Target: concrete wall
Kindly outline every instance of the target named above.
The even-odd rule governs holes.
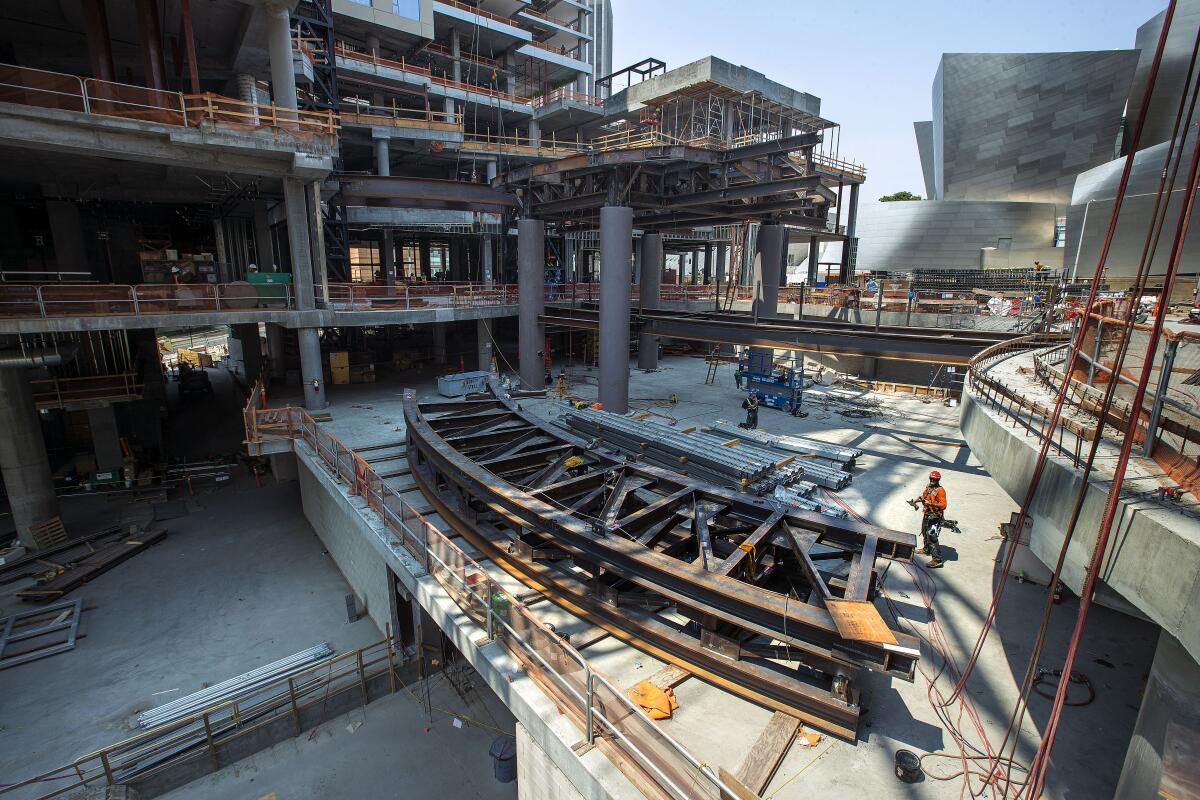
[[[934,85],[933,138],[941,169],[935,172],[938,199],[1003,200],[1066,204],[1076,174],[1112,159],[1121,127],[1123,110],[1138,57],[1136,50],[1045,53],[944,53]]]
[[[1195,797],[1197,770],[1197,744],[1200,740],[1200,668],[1175,638],[1163,632],[1160,637],[1138,718],[1115,794],[1115,800],[1139,800],[1152,797],[1175,798]]]
[[[1150,503],[1123,503],[1111,537],[1101,576],[1103,587],[1096,600],[1121,611],[1144,615],[1180,641],[1193,658],[1200,657],[1200,542],[1195,522],[1187,521],[1179,514]],[[964,396],[960,421],[962,434],[983,466],[1017,503],[1024,499],[1037,457],[1037,437],[1024,435],[1024,428],[1004,424],[969,393]],[[1081,477],[1069,464],[1052,458],[1047,462],[1031,510],[1033,525],[1030,535],[1030,549],[1044,563],[1052,567],[1056,563]],[[1094,548],[1109,483],[1093,479],[1088,489],[1076,531],[1069,548],[1061,579],[1076,594],[1082,587],[1085,567]]]
[[[306,443],[295,443],[304,513],[355,591],[366,599],[377,625],[388,617],[387,569],[391,569],[410,594],[514,714],[526,734],[584,800],[635,800],[643,796],[597,747],[577,755],[572,749],[583,735],[527,675],[522,664],[512,658],[499,642],[488,642],[485,631],[468,618],[437,581],[415,561],[361,498],[349,496]],[[562,785],[551,781],[551,788]]]
[[[1061,264],[1063,249],[1053,247],[1057,207],[1052,203],[949,201],[926,201],[863,203],[858,222],[857,270],[899,271],[920,268],[980,268],[982,247],[998,247],[1007,239],[1013,250],[1029,255],[1040,254],[1040,260],[1049,266]],[[1016,265],[1032,266],[1032,260]]]
[[[518,800],[583,800],[583,796],[570,782],[565,775],[533,739],[524,726],[517,723],[515,736],[516,740],[518,780],[517,779]]]

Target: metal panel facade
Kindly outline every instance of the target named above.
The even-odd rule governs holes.
[[[1024,201],[1067,204],[1077,174],[1113,158],[1125,104],[1139,54],[1135,50],[1016,54],[944,54],[935,82],[933,132],[939,199]]]
[[[910,201],[864,204],[860,210],[860,233],[857,269],[861,271],[902,271],[917,268],[979,268],[981,248],[1010,246],[1019,267],[1031,265],[1033,257],[1026,257],[1032,249],[1051,255],[1039,259],[1052,266],[1055,204],[984,201]]]

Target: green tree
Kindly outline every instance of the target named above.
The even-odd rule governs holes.
[[[922,199],[921,196],[903,190],[879,198],[879,202],[908,201],[918,201]]]

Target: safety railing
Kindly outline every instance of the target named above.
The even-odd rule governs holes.
[[[469,94],[476,94],[493,98],[506,100],[514,103],[528,105],[531,101],[527,98],[461,81],[457,81],[434,73],[432,69],[401,59],[397,60],[385,58],[353,47],[344,42],[335,43],[336,56],[349,60],[397,70],[426,77],[434,84],[463,91]]]
[[[391,285],[373,284],[337,283],[329,285],[328,307],[344,311],[395,310],[413,310],[431,307],[468,307],[513,304],[517,302],[517,286],[500,284],[492,285],[465,283],[408,283]]]
[[[221,127],[246,129],[267,128],[304,136],[335,137],[338,129],[337,116],[331,111],[316,112],[280,109],[273,105],[258,105],[209,93],[192,95],[5,64],[0,64],[0,101],[32,106],[75,111],[100,116],[143,121],[183,127],[198,127],[206,123]]]
[[[511,152],[528,151],[543,155],[570,155],[587,151],[589,145],[572,140],[557,140],[553,135],[533,140],[526,136],[512,135],[500,135],[489,132],[464,134],[463,150],[485,150],[493,152]]]
[[[119,374],[77,377],[53,377],[30,381],[34,403],[39,408],[60,408],[73,404],[93,401],[125,399],[141,396],[143,387],[135,373],[120,373]]]
[[[394,106],[376,106],[342,102],[340,116],[343,124],[357,124],[396,127],[438,127],[459,130],[463,128],[463,117],[462,113],[436,111],[430,108],[420,109],[412,109]]]
[[[526,6],[519,9],[517,13],[530,16],[544,21],[556,26],[578,32],[580,29],[577,21],[563,21],[553,18],[549,14],[535,9],[529,6]]]
[[[682,800],[713,800],[736,796],[713,769],[700,761],[625,695],[624,691],[596,669],[579,652],[536,617],[518,598],[504,589],[488,572],[406,502],[367,462],[318,425],[304,409],[288,408],[289,426],[296,439],[303,439],[351,494],[363,498],[370,509],[379,515],[395,541],[393,547],[403,547],[485,633],[488,639],[498,642],[526,668],[526,672],[582,730],[588,743],[620,753],[614,761],[636,784],[651,780],[665,796]],[[283,409],[255,411],[260,415],[283,413]]]
[[[266,127],[279,132],[330,138],[336,137],[340,126],[339,115],[331,109],[317,111],[307,110],[284,109],[272,104],[267,105],[251,103],[210,93],[183,95],[188,124],[194,127],[209,123],[228,129],[236,128],[251,130]]]
[[[847,161],[823,154],[814,152],[812,157],[814,169],[837,176],[862,181],[866,179],[866,166]]]
[[[515,20],[500,15],[459,0],[435,0],[435,5],[438,3],[457,8],[483,18],[489,19],[514,27],[519,27]]]
[[[459,60],[474,63],[485,67],[490,70],[503,70],[505,65],[501,61],[467,51],[460,51]],[[429,53],[447,58],[454,58],[452,49],[433,41],[429,41],[419,49],[418,53]]]
[[[144,284],[138,285],[88,284],[0,285],[0,318],[44,318],[90,316],[141,316],[167,314],[249,310],[262,308],[282,310],[293,307],[292,287],[287,284],[252,285],[244,283],[229,284]]]
[[[562,87],[532,98],[532,103],[535,108],[542,107],[558,101],[567,101],[600,107],[604,106],[604,99],[566,87]]]
[[[145,780],[192,762],[209,760],[215,768],[221,766],[224,753],[242,750],[235,745],[243,738],[261,734],[263,729],[290,718],[294,735],[299,736],[306,727],[325,721],[326,709],[347,692],[360,693],[364,705],[372,698],[370,687],[387,676],[388,690],[393,693],[401,683],[397,667],[404,657],[390,637],[364,648],[334,655],[288,677],[257,688],[231,700],[134,735],[119,742],[83,756],[62,767],[0,787],[0,796],[22,794],[43,787],[54,787],[36,797],[40,800],[76,794],[89,787],[124,785]]]

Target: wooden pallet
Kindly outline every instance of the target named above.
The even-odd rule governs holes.
[[[60,517],[56,516],[48,520],[30,525],[30,534],[39,550],[43,550],[59,546],[67,542],[67,537],[65,529]]]
[[[56,600],[145,549],[161,541],[167,534],[166,530],[141,532],[119,540],[98,549],[92,554],[78,561],[69,568],[33,588],[17,591],[15,595],[25,602],[41,603]]]

